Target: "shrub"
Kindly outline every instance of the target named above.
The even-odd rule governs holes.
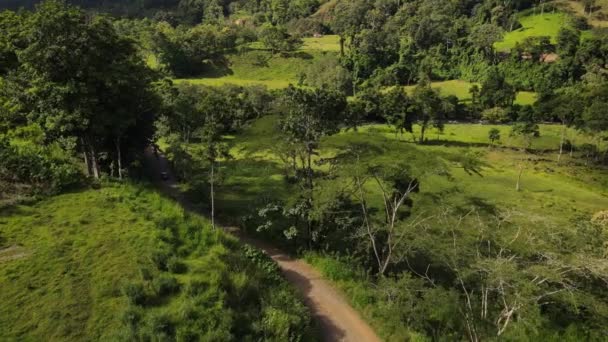
[[[170,257],[170,253],[166,251],[162,250],[158,250],[154,251],[151,256],[152,262],[156,265],[158,269],[162,271],[166,271],[168,268],[168,264]]]
[[[190,341],[194,342],[195,341],[200,341],[201,339],[200,333],[195,329],[191,327],[187,326],[182,326],[177,329],[176,334],[176,340],[179,341],[189,342]]]
[[[130,303],[136,305],[141,305],[145,304],[146,299],[146,295],[144,285],[139,282],[135,283],[131,283],[126,285],[123,289],[123,293],[127,298]]]
[[[164,340],[164,338],[169,337],[174,335],[174,325],[169,316],[165,313],[158,313],[150,316],[148,320],[148,327],[149,331],[154,338],[152,340]]]
[[[203,280],[195,279],[196,280],[191,280],[187,287],[186,292],[188,295],[193,297],[203,293],[204,292],[209,288],[209,284],[207,281]]]
[[[138,326],[142,319],[142,312],[140,308],[136,307],[129,307],[123,314],[122,320],[123,324],[127,327],[132,331],[136,331]]]
[[[503,123],[509,121],[509,117],[508,112],[504,109],[500,107],[495,107],[484,110],[482,114],[482,119],[489,122],[494,123]]]
[[[179,291],[180,285],[174,277],[166,276],[161,276],[154,280],[153,284],[155,291],[158,296],[164,296],[169,295],[175,293]]]
[[[154,275],[152,270],[150,268],[146,267],[140,267],[139,272],[140,270],[140,274],[144,280],[148,281],[153,279]]]
[[[274,282],[278,282],[282,279],[280,274],[280,270],[277,264],[268,256],[259,250],[250,246],[246,245],[243,247],[244,255],[250,260],[259,268],[265,273],[267,279]]]
[[[166,264],[167,266],[168,271],[169,271],[176,274],[182,274],[186,272],[187,271],[187,267],[178,257],[174,256],[173,256],[171,257],[170,257]]]

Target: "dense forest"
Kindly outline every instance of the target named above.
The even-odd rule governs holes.
[[[4,0],[0,11],[0,294],[7,307],[0,310],[0,340],[52,336],[60,340],[118,339],[131,340],[298,341],[318,338],[311,313],[266,256],[221,232],[223,227],[238,227],[243,233],[279,247],[313,266],[339,289],[383,340],[543,340],[600,341],[608,339],[608,30],[602,1],[388,0],[70,0]],[[150,152],[169,161],[177,190],[204,218],[157,194],[154,185],[168,180],[150,165]],[[54,301],[68,302],[86,290],[87,300],[53,310]],[[109,257],[96,267],[92,249],[104,250]],[[41,322],[31,321],[37,302],[47,317]],[[113,211],[124,213],[120,221],[112,221]],[[58,281],[66,273],[75,279]]]

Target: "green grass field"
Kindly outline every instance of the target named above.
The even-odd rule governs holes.
[[[438,89],[443,96],[448,96],[452,95],[457,97],[460,101],[466,102],[471,100],[469,90],[474,83],[461,80],[450,80],[444,81],[432,82],[431,86],[435,89]],[[520,105],[533,104],[536,100],[536,94],[533,92],[522,91],[517,93],[515,103]],[[411,93],[416,86],[407,86],[405,88],[406,92]]]
[[[99,190],[86,190],[60,195],[29,206],[11,207],[0,212],[0,339],[9,341],[162,340],[182,340],[186,337],[204,340],[258,339],[262,336],[273,336],[279,341],[286,338],[266,315],[271,314],[287,331],[306,333],[309,323],[307,311],[284,281],[271,271],[260,256],[251,261],[235,240],[211,229],[207,220],[185,212],[181,206],[142,186],[106,184]]]
[[[299,75],[305,71],[307,67],[323,56],[336,54],[339,50],[339,37],[334,35],[329,35],[319,38],[303,38],[304,44],[299,51],[287,57],[279,56],[271,56],[268,52],[263,50],[262,45],[258,42],[250,44],[251,50],[238,54],[227,55],[228,64],[226,69],[216,69],[200,77],[189,79],[180,79],[174,80],[178,83],[186,81],[195,84],[215,86],[224,84],[247,85],[257,84],[266,86],[270,89],[277,89],[284,88],[291,84],[297,84],[299,80]]]
[[[570,230],[574,221],[590,219],[593,214],[608,207],[608,171],[587,167],[583,159],[576,154],[571,158],[566,152],[559,165],[556,161],[562,127],[555,125],[541,125],[541,136],[533,141],[534,153],[525,153],[518,149],[523,146],[523,140],[509,136],[510,127],[505,125],[447,124],[443,133],[432,129],[428,134],[428,143],[424,145],[413,144],[411,135],[396,135],[393,129],[385,125],[376,124],[362,127],[357,131],[342,132],[321,141],[319,158],[331,158],[352,144],[367,145],[384,151],[369,157],[384,163],[412,157],[435,156],[446,162],[451,177],[428,175],[421,179],[421,191],[413,197],[414,204],[413,215],[438,215],[442,209],[449,208],[458,212],[466,212],[475,208],[484,220],[491,220],[497,215],[507,215],[512,223],[531,230],[548,230],[558,234],[561,229]],[[276,117],[266,116],[256,121],[243,132],[229,138],[232,158],[222,162],[223,183],[217,188],[217,209],[220,216],[232,220],[234,224],[242,224],[248,215],[256,216],[259,209],[269,203],[289,199],[296,190],[296,186],[285,181],[285,166],[277,154],[281,141],[275,132]],[[349,261],[342,261],[335,256],[312,253],[304,257],[343,290],[352,303],[373,325],[382,336],[388,339],[395,328],[386,326],[376,302],[370,301],[368,278],[364,270],[358,269]],[[315,199],[322,202],[326,195],[349,183],[340,177],[317,181]],[[480,174],[469,174],[454,162],[468,153],[478,155],[481,162]],[[370,206],[379,206],[382,198],[378,187],[370,186],[366,188]],[[498,147],[489,147],[487,135],[490,128],[499,128],[502,137]],[[567,137],[577,145],[590,142],[591,138],[572,130],[567,130]],[[522,190],[518,192],[515,188],[519,167],[523,162],[524,168],[521,181]],[[193,194],[198,195],[201,191],[193,188]],[[419,134],[417,126],[413,134]],[[249,227],[253,233],[256,227]],[[323,165],[320,170],[328,170]]]
[[[301,50],[308,51],[317,51],[336,52],[340,52],[339,36],[335,35],[326,35],[319,38],[312,37],[304,38],[303,39],[304,44]]]
[[[556,162],[561,130],[559,125],[541,125],[541,136],[533,141],[532,148],[538,151],[551,151],[539,154],[524,154],[517,149],[525,145],[521,139],[509,136],[510,127],[505,125],[447,124],[443,133],[432,129],[427,135],[430,144],[420,146],[412,143],[412,135],[396,135],[392,129],[385,125],[371,125],[360,128],[358,132],[347,132],[325,139],[322,144],[321,157],[331,157],[352,143],[356,142],[387,145],[395,155],[417,152],[456,157],[468,150],[481,154],[483,163],[482,177],[466,175],[461,168],[452,170],[456,180],[453,184],[440,177],[431,181],[422,196],[426,201],[449,188],[460,189],[457,195],[450,198],[459,205],[464,205],[472,198],[479,198],[499,208],[516,210],[552,221],[566,222],[574,215],[581,212],[590,215],[608,206],[608,180],[607,173],[587,168],[577,159],[570,160],[567,154],[561,158],[567,162],[558,166]],[[274,117],[263,117],[244,132],[231,139],[233,145],[231,152],[234,158],[224,163],[225,182],[219,194],[220,211],[231,217],[253,210],[262,202],[271,198],[285,198],[291,192],[284,182],[282,164],[276,153],[279,139],[274,132],[273,126],[276,121]],[[523,177],[524,191],[519,193],[515,191],[517,166],[522,159],[530,160]],[[499,128],[502,137],[498,148],[488,148],[488,131],[492,128]],[[569,129],[566,137],[576,145],[593,142],[591,138]],[[559,207],[559,216],[552,211]],[[417,126],[413,134],[418,134]]]
[[[543,14],[530,15],[520,18],[520,21],[523,27],[505,34],[503,41],[495,43],[494,47],[499,51],[508,51],[516,45],[516,43],[523,41],[526,37],[545,36],[549,36],[554,44],[559,30],[566,25],[568,16],[563,13],[545,13]]]

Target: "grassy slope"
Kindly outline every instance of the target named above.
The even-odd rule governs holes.
[[[471,97],[470,96],[469,90],[473,83],[461,80],[451,80],[447,81],[440,81],[432,83],[432,87],[440,90],[441,94],[445,96],[453,95],[457,97],[462,101],[470,101]],[[533,104],[536,100],[536,94],[533,92],[522,91],[517,93],[515,103],[522,105],[529,104]],[[411,92],[416,86],[406,86],[405,88],[407,92]]]
[[[226,84],[245,85],[260,84],[272,89],[279,89],[284,88],[291,84],[298,84],[299,76],[310,65],[327,54],[334,55],[338,53],[340,48],[338,35],[327,35],[320,38],[304,38],[304,45],[294,56],[286,57],[278,56],[270,57],[267,51],[262,50],[261,44],[257,42],[250,45],[251,50],[238,54],[228,55],[228,70],[214,70],[200,78],[177,79],[175,83],[186,82],[203,85],[216,86]],[[460,80],[451,80],[447,81],[433,82],[432,87],[440,89],[443,95],[454,95],[464,102],[470,100],[469,89],[473,83]],[[527,104],[533,104],[536,99],[534,92],[519,92],[515,102],[522,105]],[[147,62],[151,65],[157,63],[150,55]],[[410,91],[415,86],[407,86],[405,90]]]
[[[559,167],[555,165],[555,151],[543,157],[536,163],[531,163],[523,182],[530,186],[521,194],[515,193],[516,163],[523,157],[520,152],[509,149],[488,150],[487,134],[490,129],[496,127],[501,131],[502,146],[518,148],[524,145],[521,139],[509,137],[510,126],[484,125],[447,124],[443,134],[432,130],[427,135],[432,144],[428,146],[418,146],[406,142],[411,136],[396,136],[390,128],[384,125],[374,125],[361,128],[358,133],[343,133],[326,140],[323,145],[323,155],[329,156],[350,143],[357,141],[379,143],[388,142],[397,153],[401,148],[405,152],[412,149],[433,153],[461,154],[463,147],[468,147],[483,154],[487,166],[483,171],[483,178],[466,176],[461,170],[454,170],[457,181],[454,186],[464,189],[461,199],[473,196],[478,196],[505,207],[512,207],[537,215],[540,211],[546,218],[567,221],[570,215],[582,208],[588,216],[608,205],[608,184],[604,181],[597,190],[590,189],[604,174],[589,170],[581,166]],[[236,137],[232,151],[236,159],[226,162],[226,184],[220,195],[220,209],[231,215],[237,215],[240,210],[253,209],[260,199],[282,197],[287,195],[280,162],[273,152],[278,140],[273,134],[272,127],[276,118],[266,117],[257,122],[243,134]],[[556,151],[559,145],[561,128],[556,125],[541,125],[541,137],[534,140],[533,149]],[[576,207],[565,201],[560,202],[563,207],[560,215],[555,216],[552,209],[542,210],[543,204],[574,197],[578,200]],[[576,145],[591,142],[590,138],[569,129],[568,136]],[[434,180],[437,190],[449,185],[440,180]],[[537,206],[533,206],[527,201],[521,201],[522,197],[530,197]],[[582,174],[589,174],[589,183],[581,182]]]
[[[321,143],[321,156],[329,157],[354,142],[378,145],[388,144],[390,153],[396,158],[402,158],[410,153],[419,153],[457,156],[469,151],[480,153],[483,163],[482,176],[466,174],[461,168],[452,168],[453,181],[436,175],[422,180],[422,191],[414,199],[416,212],[424,212],[429,215],[439,208],[446,206],[468,210],[473,206],[479,208],[484,213],[499,211],[510,211],[513,221],[532,230],[538,227],[569,227],[571,220],[582,217],[590,218],[593,213],[608,207],[608,172],[588,168],[565,155],[563,164],[557,166],[555,159],[560,137],[560,127],[555,125],[541,125],[541,137],[534,141],[533,148],[553,150],[545,154],[534,155],[529,154],[524,158],[529,158],[522,179],[522,191],[516,193],[517,165],[524,157],[522,152],[509,148],[488,148],[487,134],[490,129],[496,127],[501,131],[503,147],[517,148],[523,146],[520,139],[509,137],[510,127],[495,125],[458,125],[447,125],[443,134],[432,130],[428,136],[431,144],[420,146],[407,142],[411,136],[396,136],[387,125],[372,125],[363,127],[357,132],[344,132],[326,139]],[[245,213],[255,213],[257,208],[270,200],[287,199],[291,188],[284,180],[280,161],[274,152],[279,138],[272,133],[276,118],[270,116],[260,119],[244,132],[233,139],[232,155],[236,158],[226,162],[224,170],[225,180],[218,194],[218,206],[223,215],[237,218]],[[343,263],[333,257],[311,254],[305,257],[346,292],[353,303],[384,337],[389,338],[384,332],[390,332],[393,328],[384,326],[383,320],[378,318],[381,312],[366,294],[365,271],[353,269],[349,263]],[[568,137],[577,144],[589,142],[589,138],[569,129]],[[368,189],[372,204],[380,202],[380,193],[373,187]],[[319,184],[318,189],[328,189],[341,185],[337,179]]]
[[[608,12],[608,0],[599,0],[595,1],[595,6],[598,7],[590,16],[585,12],[585,8],[583,2],[574,0],[558,0],[554,2],[561,8],[564,8],[565,10],[574,12],[576,15],[587,18],[588,22],[594,27],[601,28],[608,27],[608,22],[606,19]]]
[[[516,43],[523,41],[526,37],[543,36],[547,36],[551,37],[551,40],[554,44],[558,32],[566,23],[567,19],[567,15],[563,13],[545,13],[543,14],[530,15],[521,18],[520,21],[523,27],[505,34],[503,41],[495,43],[495,48],[499,51],[508,51],[515,46]]]
[[[158,333],[158,323],[154,326],[155,317],[168,316],[171,327],[163,329],[171,334],[194,325],[194,333],[206,334],[204,338],[212,339],[222,332],[249,334],[254,327],[250,325],[257,319],[267,319],[264,314],[272,314],[283,327],[290,329],[284,314],[291,311],[291,319],[306,325],[307,312],[284,282],[275,283],[266,279],[262,270],[243,255],[235,240],[210,230],[207,220],[185,214],[182,207],[146,189],[129,185],[113,185],[99,189],[66,194],[45,200],[32,206],[22,206],[0,212],[0,247],[18,246],[22,258],[11,260],[0,258],[0,336],[10,340],[96,340],[137,339],[132,333],[150,337]],[[180,240],[177,252],[188,270],[181,275],[158,270],[151,260],[161,247],[166,251],[168,241],[174,242]],[[131,306],[123,292],[125,284],[143,283],[149,299],[143,307]],[[176,278],[182,290],[175,294],[153,296],[154,280],[162,276]],[[123,318],[128,309],[143,316],[134,331],[124,327]],[[204,298],[190,294],[193,282],[205,283]],[[193,316],[183,316],[183,312],[191,312]],[[237,302],[223,298],[237,298]],[[199,309],[196,303],[205,303]]]
[[[270,56],[268,52],[263,50],[259,43],[252,43],[251,50],[238,54],[228,55],[228,70],[214,71],[200,78],[184,79],[175,80],[179,82],[187,81],[194,84],[213,85],[219,85],[230,83],[238,85],[261,84],[271,89],[285,88],[290,84],[297,84],[300,73],[304,72],[307,67],[325,54],[335,54],[339,49],[338,36],[330,35],[319,38],[304,38],[304,46],[292,56],[287,57],[277,56]]]

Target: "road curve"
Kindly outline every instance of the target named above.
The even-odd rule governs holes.
[[[225,230],[236,237],[241,241],[260,249],[272,258],[278,265],[286,278],[300,293],[305,303],[309,308],[321,329],[323,341],[374,342],[381,341],[374,331],[348,303],[341,294],[329,282],[322,278],[321,274],[304,261],[292,258],[280,250],[265,242],[247,236],[235,228],[229,228]],[[160,153],[157,158],[150,148],[146,153],[149,166],[154,172],[153,176],[159,179],[157,183],[163,192],[180,202],[186,209],[194,210],[193,206],[181,195],[170,169],[167,161]],[[170,179],[161,182],[159,175],[165,171]]]

